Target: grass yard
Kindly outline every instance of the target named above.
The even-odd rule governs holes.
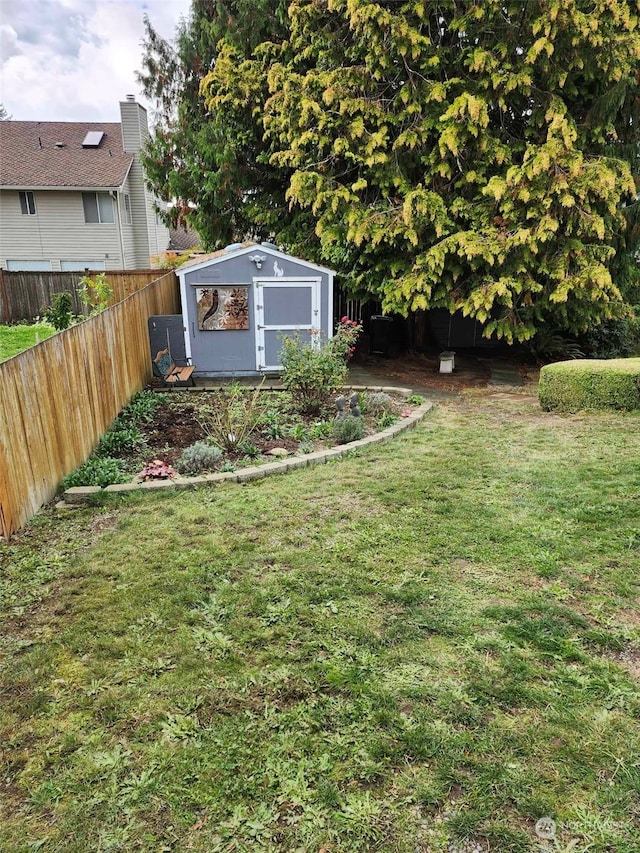
[[[64,514],[44,510],[15,542],[0,549],[2,594],[0,741],[0,848],[4,851],[274,851],[434,853],[541,851],[637,853],[640,827],[640,420],[637,415],[556,416],[541,413],[536,400],[523,394],[477,392],[438,407],[421,426],[400,438],[344,460],[241,486],[132,498]],[[542,841],[534,829],[542,816],[555,821],[555,840]]]
[[[30,324],[0,325],[0,361],[10,358],[35,344],[52,336],[56,331],[53,327],[46,323]]]

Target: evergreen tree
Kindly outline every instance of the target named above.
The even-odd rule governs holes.
[[[160,37],[146,16],[143,69],[137,76],[146,96],[157,104],[152,136],[143,158],[148,181],[157,195],[175,201],[167,216],[172,224],[188,222],[198,230],[205,248],[215,248],[245,237],[265,237],[273,234],[272,222],[289,213],[284,197],[288,180],[262,156],[264,148],[259,107],[264,80],[252,80],[251,99],[233,109],[209,113],[200,90],[202,79],[217,64],[221,42],[240,61],[251,56],[258,45],[266,39],[279,39],[286,30],[286,1],[273,3],[266,0],[193,0],[189,18],[180,22],[173,44]]]
[[[336,266],[355,293],[378,296],[387,311],[409,312],[442,306],[486,322],[487,333],[525,341],[545,322],[576,332],[603,318],[620,316],[626,311],[619,283],[630,297],[637,244],[638,98],[640,43],[637,0],[294,0],[290,3],[194,1],[191,17],[179,34],[174,54],[153,43],[150,27],[145,61],[147,90],[167,99],[147,165],[155,191],[177,198],[211,245],[249,235],[269,236],[312,259]]]
[[[487,322],[487,332],[525,340],[547,319],[566,329],[577,330],[623,310],[621,295],[610,274],[614,250],[628,230],[620,205],[633,201],[635,187],[625,146],[638,146],[638,128],[622,105],[635,89],[640,46],[636,15],[625,2],[567,0],[396,2],[294,0],[290,7],[290,43],[266,47],[270,96],[264,119],[267,138],[274,149],[270,162],[292,171],[289,201],[313,212],[323,257],[349,272],[353,287],[379,295],[386,309],[402,312],[444,306]],[[204,83],[213,112],[221,106],[217,90],[225,87],[224,68],[216,67]],[[610,108],[614,86],[619,105]]]

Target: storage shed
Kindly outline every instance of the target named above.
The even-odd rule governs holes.
[[[184,349],[196,369],[194,376],[235,376],[252,375],[281,369],[280,354],[283,336],[297,333],[309,340],[313,330],[319,330],[323,340],[333,335],[333,271],[286,254],[269,243],[232,244],[224,250],[183,265],[178,271],[182,301]]]

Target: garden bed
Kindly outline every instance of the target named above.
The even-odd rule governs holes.
[[[163,394],[145,391],[135,396],[104,436],[88,461],[62,481],[62,488],[81,486],[104,486],[138,480],[165,479],[175,474],[184,476],[235,471],[242,468],[264,464],[290,455],[305,455],[377,433],[412,414],[423,401],[421,397],[382,392],[360,392],[353,401],[358,407],[359,415],[353,416],[350,406],[351,391],[333,396],[329,405],[317,414],[304,414],[297,409],[290,394],[285,391],[260,391],[232,387],[225,390],[186,390]],[[338,424],[336,400],[343,406],[345,417]]]

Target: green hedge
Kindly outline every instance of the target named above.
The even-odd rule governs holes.
[[[574,412],[582,410],[596,410],[609,409],[630,411],[640,409],[640,358],[603,360],[577,360],[554,363],[543,367],[541,371],[538,393],[541,406],[545,411]]]

